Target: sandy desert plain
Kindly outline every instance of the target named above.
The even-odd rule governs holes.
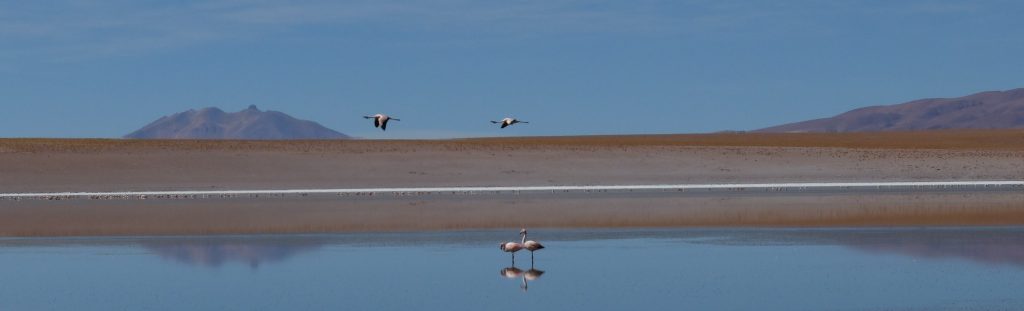
[[[882,133],[737,133],[662,135],[486,138],[435,140],[238,141],[82,139],[0,139],[0,193],[111,191],[341,188],[475,186],[511,186],[825,182],[1024,180],[1024,130],[974,130]],[[1024,189],[1007,191],[934,191],[865,193],[829,192],[824,193],[634,194],[503,195],[350,197],[346,196],[254,196],[202,198],[96,199],[0,199],[0,236],[165,235],[443,230],[533,227],[552,228],[760,226],[831,227],[835,226],[1024,225]]]

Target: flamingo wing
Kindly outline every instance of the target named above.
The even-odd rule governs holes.
[[[543,245],[538,242],[532,240],[524,242],[524,247],[531,250],[537,250],[545,248]]]

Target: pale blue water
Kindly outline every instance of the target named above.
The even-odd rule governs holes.
[[[1024,228],[947,228],[943,229],[696,230],[531,230],[531,238],[543,242],[548,248],[538,252],[531,278],[544,271],[524,289],[523,277],[530,269],[529,252],[519,252],[515,269],[510,269],[511,257],[498,249],[499,241],[516,239],[518,230],[429,233],[184,237],[0,239],[0,310],[424,310],[622,310],[627,309],[696,310],[1024,310]]]

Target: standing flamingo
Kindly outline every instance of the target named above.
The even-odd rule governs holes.
[[[520,234],[522,237],[522,247],[530,251],[531,255],[531,267],[533,263],[533,252],[545,248],[543,245],[536,241],[531,240],[527,240],[527,230],[524,228],[522,228]]]
[[[364,118],[369,119],[374,119],[374,127],[378,127],[382,130],[386,130],[387,124],[389,120],[400,121],[402,120],[395,118],[382,114],[376,114],[371,116],[364,116]]]
[[[519,243],[513,242],[503,242],[505,243],[500,243],[500,249],[505,252],[508,252],[512,254],[512,258],[513,268],[515,264],[515,256],[514,258],[515,252],[516,252],[522,249],[523,249],[523,245]]]

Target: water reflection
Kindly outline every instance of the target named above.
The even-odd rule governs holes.
[[[642,238],[677,240],[684,243],[743,246],[836,245],[875,255],[893,254],[927,260],[954,259],[965,260],[986,265],[1008,265],[1024,268],[1024,228],[1014,227],[1010,228],[900,228],[834,229],[766,229],[653,231]]]
[[[196,266],[217,267],[233,262],[245,264],[255,269],[264,264],[269,263],[282,262],[297,255],[318,250],[328,242],[317,239],[259,239],[237,238],[199,238],[197,239],[178,239],[147,241],[141,242],[141,246],[156,255],[175,262]]]
[[[512,279],[521,277],[524,271],[516,267],[513,266],[511,267],[502,268],[499,272],[500,275],[506,278]]]
[[[524,291],[528,291],[528,281],[534,281],[540,278],[545,272],[545,271],[532,268],[523,274],[522,284],[521,286]]]
[[[524,291],[528,291],[528,283],[536,280],[540,278],[545,272],[544,270],[539,270],[532,267],[528,270],[524,272],[523,270],[513,266],[509,267],[503,268],[498,272],[503,277],[509,279],[520,279],[521,281],[520,288]]]
[[[991,265],[1008,265],[1024,267],[1024,232],[1014,231],[964,231],[920,230],[922,231],[901,231],[889,232],[884,235],[870,232],[845,236],[836,236],[835,240],[840,244],[859,250],[875,254],[893,253],[923,259],[961,259]]]
[[[492,246],[508,232],[494,231],[439,233],[353,234],[232,237],[162,237],[26,239],[0,239],[0,275],[11,282],[0,282],[0,310],[131,310],[155,306],[175,306],[182,309],[267,309],[472,310],[677,309],[681,306],[711,310],[964,310],[1015,310],[1024,304],[1019,292],[1024,282],[1023,228],[953,229],[819,229],[552,230],[544,235],[552,248],[539,256],[541,270],[526,264],[510,265]],[[942,263],[916,262],[902,255],[926,258],[970,258]],[[229,267],[216,270],[166,267],[180,264]],[[981,266],[974,261],[1013,264],[1013,268]],[[494,305],[497,298],[516,302]],[[260,271],[251,271],[242,265],[259,266]],[[586,260],[600,254],[603,260]]]

